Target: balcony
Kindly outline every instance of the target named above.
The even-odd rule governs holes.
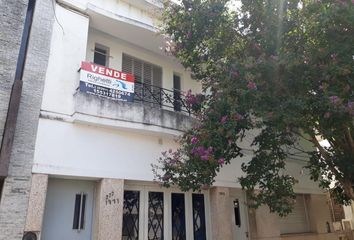
[[[75,122],[108,127],[122,128],[131,130],[170,134],[171,135],[178,135],[190,128],[195,120],[191,115],[191,111],[190,107],[186,102],[185,96],[179,90],[171,90],[139,82],[135,82],[135,91],[134,102],[127,102],[119,101],[99,96],[78,91],[75,94],[75,112],[73,116]]]
[[[191,110],[190,105],[187,104],[185,97],[180,90],[170,90],[152,85],[139,82],[135,82],[135,93],[134,102],[142,102],[146,104],[152,104],[153,106],[167,109],[178,112],[182,112],[186,114],[191,115]]]

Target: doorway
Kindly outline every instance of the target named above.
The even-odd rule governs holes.
[[[93,204],[95,182],[90,181],[55,179],[49,179],[43,223],[42,240],[60,240],[65,239],[86,240],[90,240],[92,235],[92,226]]]
[[[232,224],[233,239],[236,240],[248,240],[249,238],[248,222],[247,207],[245,199],[245,195],[243,191],[240,189],[230,189],[230,204],[232,208],[233,209],[231,222]]]

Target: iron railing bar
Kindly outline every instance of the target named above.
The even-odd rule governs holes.
[[[174,109],[176,104],[180,104],[181,106],[180,112],[185,112],[191,115],[191,110],[189,106],[185,103],[185,97],[180,89],[173,88],[173,90],[168,89],[160,87],[147,83],[136,81],[136,89],[134,100],[144,102],[155,104],[159,104],[160,106],[166,107]],[[176,92],[179,93],[177,98],[175,95]]]

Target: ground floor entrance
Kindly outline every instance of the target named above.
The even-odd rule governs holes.
[[[61,240],[65,239],[70,240],[92,240],[92,226],[95,182],[90,181],[55,179],[49,179],[43,222],[43,226],[41,240]]]
[[[246,202],[245,193],[240,189],[230,189],[230,204],[232,207],[233,211],[231,220],[233,240],[245,240],[249,239],[248,221],[247,206]]]
[[[32,182],[34,191],[30,196],[31,213],[27,215],[26,232],[36,233],[43,240],[60,240],[64,239],[73,240],[248,240],[255,239],[259,240],[274,239],[315,239],[320,234],[331,240],[335,239],[335,233],[332,232],[330,216],[325,195],[321,194],[298,194],[292,215],[282,219],[277,215],[270,212],[266,206],[262,206],[257,209],[248,209],[245,193],[241,189],[224,187],[213,187],[209,190],[198,192],[183,192],[176,188],[163,188],[152,182],[133,181],[120,179],[100,179],[96,181],[51,178],[46,175],[40,174],[33,176]]]

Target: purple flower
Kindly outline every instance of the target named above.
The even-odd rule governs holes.
[[[188,90],[186,95],[185,98],[187,104],[190,105],[195,105],[197,102],[198,101],[196,96],[192,94],[192,91],[190,90]]]
[[[191,143],[194,144],[198,143],[198,138],[194,136],[191,138]]]
[[[211,147],[210,146],[207,150],[208,153],[211,154],[213,153],[213,148]]]
[[[224,124],[227,122],[228,118],[227,116],[223,116],[220,121],[223,125]]]
[[[255,82],[251,81],[249,83],[248,81],[247,88],[250,90],[256,90],[257,88],[257,86]]]
[[[354,116],[354,102],[349,101],[347,104],[346,108],[349,114],[353,116]]]
[[[209,159],[209,155],[207,153],[206,155],[202,155],[201,158],[201,160],[206,161]]]
[[[192,148],[191,153],[191,154],[195,155],[199,155],[200,156],[205,155],[205,153],[206,149],[202,146],[200,146]]]
[[[238,121],[244,119],[244,118],[241,114],[237,113],[234,113],[232,116],[235,121]]]
[[[219,164],[222,165],[225,163],[225,159],[224,158],[220,158],[218,161]]]
[[[235,70],[237,71],[233,71],[232,70],[231,75],[236,78],[239,77],[240,74],[239,71]]]
[[[162,178],[163,181],[165,181],[169,180],[172,176],[171,174],[166,173]]]
[[[333,95],[335,96],[330,96],[329,99],[331,104],[336,105],[342,104],[341,103],[342,101],[340,97]]]

